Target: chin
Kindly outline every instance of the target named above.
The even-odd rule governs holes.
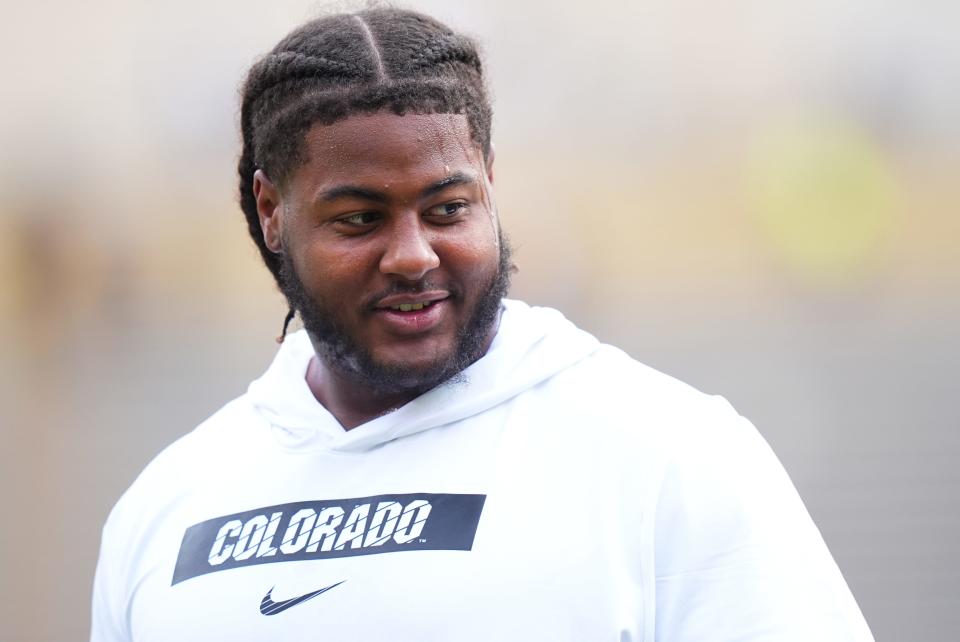
[[[434,352],[432,358],[423,358],[422,352],[417,355],[397,356],[373,359],[374,369],[367,369],[367,375],[377,371],[378,387],[391,389],[395,391],[407,390],[412,391],[416,390],[423,391],[434,387],[456,375],[464,366],[452,349],[439,355]]]

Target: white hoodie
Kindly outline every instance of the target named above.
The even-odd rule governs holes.
[[[832,558],[778,461],[752,426],[719,397],[710,397],[638,363],[573,326],[556,311],[507,300],[500,328],[488,353],[465,371],[461,381],[440,386],[395,411],[347,431],[312,396],[303,377],[314,350],[303,331],[288,337],[268,371],[244,394],[159,455],[118,502],[105,527],[94,590],[92,636],[93,642],[220,640],[434,641],[861,642],[873,639]]]

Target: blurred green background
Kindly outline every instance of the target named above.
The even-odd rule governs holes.
[[[957,409],[960,299],[960,3],[934,0],[712,2],[668,1],[410,2],[482,40],[495,102],[496,188],[501,216],[518,249],[514,297],[559,308],[580,325],[658,369],[725,397],[756,424],[788,468],[879,640],[947,642],[960,630],[960,413]],[[243,390],[268,365],[285,310],[248,237],[235,197],[238,86],[247,67],[296,24],[324,9],[320,4],[292,1],[40,2],[7,2],[0,31],[0,145],[0,431],[0,474],[5,520],[0,532],[0,639],[48,642],[85,639],[99,530],[112,504],[158,451]]]

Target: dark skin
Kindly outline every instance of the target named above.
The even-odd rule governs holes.
[[[327,359],[320,338],[310,335],[318,355],[310,361],[305,380],[316,398],[348,430],[403,405],[441,382],[433,380],[439,364],[447,362],[456,351],[458,332],[469,321],[480,295],[497,273],[499,257],[499,224],[492,198],[492,154],[487,159],[471,139],[465,116],[449,114],[407,115],[380,112],[353,116],[330,125],[314,125],[305,136],[307,159],[279,189],[262,171],[255,172],[253,189],[266,245],[272,252],[287,252],[306,291],[377,364],[404,372],[405,390],[385,392],[362,382],[349,361]],[[495,322],[487,332],[484,352],[497,331]]]

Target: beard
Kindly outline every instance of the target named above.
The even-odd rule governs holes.
[[[346,326],[319,301],[308,293],[288,253],[283,253],[280,274],[281,290],[293,311],[299,313],[304,327],[310,336],[318,356],[326,365],[357,384],[382,394],[415,393],[420,394],[447,381],[463,381],[462,371],[485,354],[490,333],[499,317],[503,297],[508,293],[513,268],[511,247],[502,232],[498,232],[500,252],[497,270],[490,282],[479,290],[479,297],[464,326],[459,329],[455,339],[455,345],[450,354],[440,356],[427,366],[416,369],[405,366],[378,362],[367,348],[359,342]],[[412,286],[395,285],[388,294],[424,292],[431,289],[429,282],[425,280]],[[453,290],[452,295],[462,297],[463,291]]]

